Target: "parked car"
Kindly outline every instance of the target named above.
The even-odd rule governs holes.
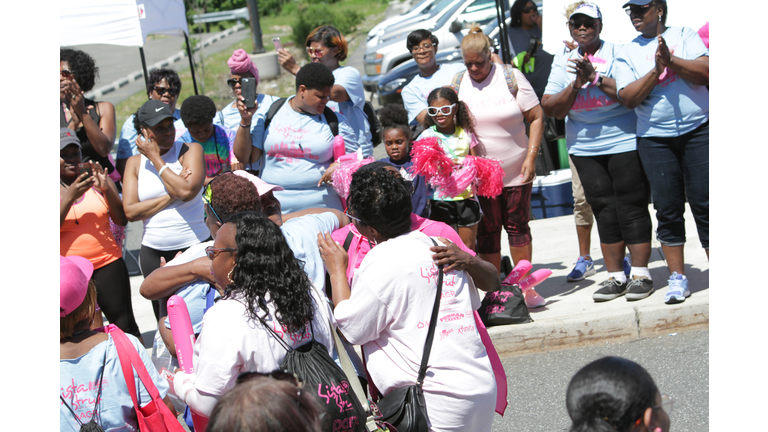
[[[389,103],[403,103],[401,95],[402,90],[419,72],[416,62],[412,59],[410,59],[392,69],[391,71],[381,77],[377,85],[376,93],[378,94],[379,104],[383,106]],[[438,51],[435,58],[438,64],[462,62],[463,60],[459,45],[450,49]],[[500,44],[498,36],[499,30],[496,17],[484,28],[484,33],[492,39],[495,52],[500,53],[499,45]],[[509,13],[507,10],[506,15],[507,23],[509,23]]]
[[[367,49],[364,59],[365,76],[362,77],[364,88],[369,91],[375,91],[379,78],[396,66],[412,58],[411,53],[407,50],[406,43],[407,36],[414,30],[421,28],[429,29],[438,39],[440,48],[448,49],[458,46],[468,30],[468,24],[477,23],[483,28],[496,17],[496,5],[495,0],[441,0],[434,8],[434,16],[428,20],[412,23],[406,23],[393,29],[387,29],[387,34],[378,46]]]
[[[438,0],[418,0],[416,4],[407,11],[401,14],[385,20],[373,27],[369,32],[367,36],[366,47],[369,48],[377,46],[386,32],[387,28],[394,28],[406,21],[412,20],[416,20],[420,21],[428,19],[430,15],[429,13],[438,2]]]

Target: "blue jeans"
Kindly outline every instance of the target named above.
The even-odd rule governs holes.
[[[685,244],[684,205],[687,198],[697,226],[697,231],[703,248],[708,249],[709,159],[709,135],[707,122],[689,133],[676,137],[638,137],[637,149],[651,188],[652,198],[658,223],[657,238],[664,246],[677,246]]]

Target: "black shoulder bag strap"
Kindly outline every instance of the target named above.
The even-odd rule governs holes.
[[[438,268],[439,272],[437,284],[437,289],[429,327],[423,355],[416,385],[421,387],[427,372],[428,367],[428,362],[436,328],[437,316],[439,311],[439,307],[441,296],[443,277],[443,266],[439,264]],[[434,245],[438,246],[434,239],[430,238]]]
[[[333,110],[326,106],[323,113],[330,128],[334,137],[339,134],[339,124],[337,116]]]

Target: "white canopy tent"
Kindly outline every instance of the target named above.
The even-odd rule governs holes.
[[[188,36],[188,28],[183,0],[70,0],[60,3],[60,46],[91,44],[108,44],[139,47],[146,82],[148,76],[143,49],[148,34],[161,34],[185,37],[195,93],[198,94]]]

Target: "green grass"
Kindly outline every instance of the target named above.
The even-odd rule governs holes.
[[[241,48],[251,53],[253,46],[252,39],[250,35],[245,39],[232,45],[228,48],[204,58],[201,66],[199,53],[194,53],[196,77],[199,93],[211,97],[219,110],[231,102],[232,97],[226,81],[229,77],[229,69],[226,63],[234,50]],[[362,0],[341,0],[332,7],[344,11],[354,10],[367,17],[352,33],[344,35],[349,43],[349,53],[365,40],[365,35],[376,23],[380,22],[387,4],[378,1]],[[262,39],[264,48],[268,51],[275,51],[270,39],[278,34],[283,40],[285,46],[291,32],[290,26],[296,19],[291,7],[286,9],[280,16],[261,17]],[[276,78],[260,82],[258,92],[278,96],[285,96],[294,93],[294,76],[284,72]],[[118,127],[147,100],[146,91],[140,91],[116,105],[116,119]],[[186,98],[195,94],[190,70],[188,67],[179,73],[182,84],[182,91],[177,102],[178,109]],[[286,47],[300,61],[307,61],[303,49]],[[201,38],[201,36],[192,34],[192,38]],[[185,58],[182,62],[189,63]]]

